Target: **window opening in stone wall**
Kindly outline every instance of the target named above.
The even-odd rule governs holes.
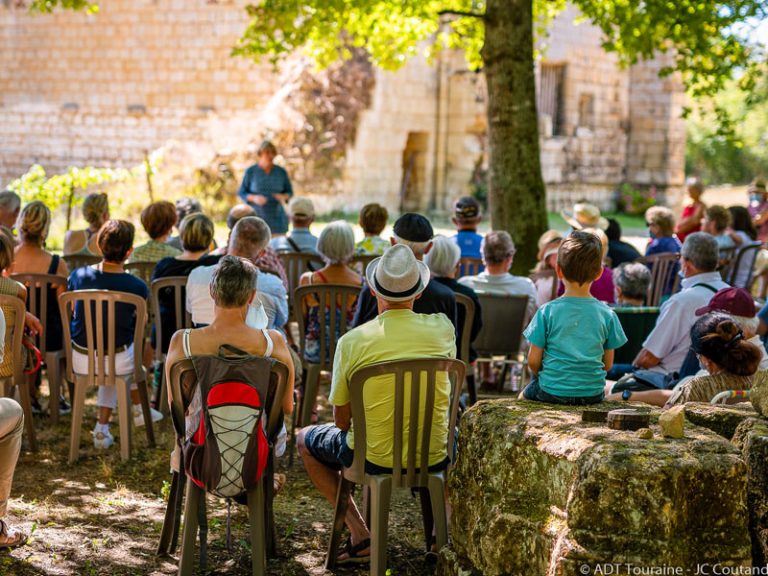
[[[564,92],[566,68],[566,64],[556,64],[542,63],[540,67],[539,89],[537,95],[537,104],[538,112],[541,117],[546,117],[551,124],[551,134],[544,135],[559,136],[564,135],[565,126],[564,117]]]
[[[594,129],[595,120],[594,107],[594,95],[590,93],[584,93],[579,96],[578,107],[578,126],[583,128]]]
[[[410,132],[408,136],[402,159],[402,172],[400,202],[400,212],[422,210],[426,206],[427,194],[427,177],[426,164],[429,138],[427,132]]]

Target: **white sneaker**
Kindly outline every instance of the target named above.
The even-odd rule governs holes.
[[[111,447],[114,443],[114,439],[108,429],[106,432],[98,431],[94,430],[92,433],[94,446],[97,449],[107,449]]]
[[[133,405],[133,410],[134,426],[141,427],[145,425],[143,412],[140,405]],[[152,418],[152,423],[162,420],[164,416],[161,412],[150,407],[150,411]]]

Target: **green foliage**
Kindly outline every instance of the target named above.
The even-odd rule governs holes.
[[[93,186],[111,182],[123,181],[131,176],[131,172],[123,169],[113,169],[86,167],[82,168],[71,167],[64,173],[48,177],[43,167],[39,165],[33,165],[25,174],[10,183],[9,189],[18,193],[24,202],[39,200],[43,202],[53,211],[65,204],[73,206],[82,203],[82,199],[74,193],[78,190],[84,191]]]
[[[655,187],[646,190],[638,189],[625,182],[620,188],[617,203],[617,211],[636,216],[643,215],[647,209],[657,204],[657,195]]]
[[[33,0],[30,4],[30,10],[45,13],[51,13],[57,8],[76,10],[83,10],[89,13],[94,14],[99,11],[99,7],[97,3],[86,0]]]

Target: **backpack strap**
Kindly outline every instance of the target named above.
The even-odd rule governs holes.
[[[267,329],[261,329],[262,333],[266,340],[267,346],[264,355],[265,358],[270,358],[272,354],[273,350],[273,342],[269,334]]]
[[[708,284],[704,283],[700,283],[693,286],[696,287],[701,287],[705,288],[709,290],[713,293],[717,293],[718,289]]]
[[[190,337],[191,329],[188,328],[183,331],[183,350],[186,358],[192,358],[191,350],[190,345]]]
[[[59,264],[60,256],[57,254],[53,254],[51,262],[48,271],[48,275],[53,275],[57,272]]]
[[[290,236],[287,235],[285,236],[286,240],[296,253],[302,253],[302,251],[300,247]]]

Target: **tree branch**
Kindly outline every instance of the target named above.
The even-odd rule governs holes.
[[[445,9],[447,10],[440,10],[438,13],[439,16],[450,15],[465,17],[472,17],[476,18],[485,19],[486,15],[485,13],[471,12],[455,10]]]

